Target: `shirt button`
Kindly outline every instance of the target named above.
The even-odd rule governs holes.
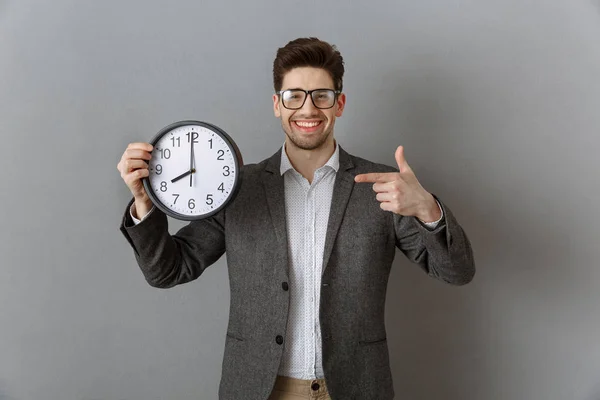
[[[288,291],[289,290],[289,286],[287,282],[283,282],[282,284],[282,288],[284,291]]]
[[[283,344],[283,337],[281,335],[277,335],[276,338],[276,343],[280,345]]]

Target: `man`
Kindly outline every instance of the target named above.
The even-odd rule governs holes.
[[[243,166],[242,187],[230,205],[211,218],[192,222],[172,236],[168,233],[166,216],[152,205],[141,183],[141,178],[148,176],[147,164],[152,148],[148,143],[131,143],[117,166],[134,197],[124,216],[121,229],[133,248],[140,268],[150,285],[164,288],[194,280],[227,251],[231,296],[231,304],[219,393],[219,399],[268,400],[287,399],[382,400],[394,398],[384,321],[384,307],[388,278],[396,247],[433,277],[455,285],[466,284],[473,278],[475,268],[469,240],[447,206],[421,186],[407,162],[401,146],[396,151],[397,169],[352,156],[343,150],[333,137],[334,121],[343,114],[346,98],[342,91],[343,59],[334,46],[314,38],[294,40],[278,50],[273,69],[275,92],[273,102],[275,116],[281,120],[286,142],[281,149],[261,163]]]

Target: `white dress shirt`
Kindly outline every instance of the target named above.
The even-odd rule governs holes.
[[[280,172],[284,179],[286,222],[288,240],[290,301],[287,330],[283,357],[279,370],[279,375],[305,380],[324,378],[322,363],[321,332],[319,317],[320,294],[324,246],[336,174],[339,168],[339,144],[337,144],[334,153],[324,166],[316,170],[311,183],[294,169],[283,146],[281,154]],[[424,224],[431,229],[435,228],[444,216],[437,221]],[[138,224],[140,220],[133,217],[133,204],[130,210],[134,223]]]
[[[284,179],[286,222],[288,241],[290,302],[285,345],[283,359],[279,369],[279,375],[308,380],[323,377],[321,354],[321,343],[319,314],[320,294],[324,246],[335,179],[339,166],[339,145],[336,144],[335,152],[324,166],[316,170],[311,184],[298,172],[293,167],[283,146],[281,154],[280,172]]]

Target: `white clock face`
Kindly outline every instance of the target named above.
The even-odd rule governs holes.
[[[172,216],[188,219],[200,218],[208,214],[212,214],[222,206],[232,194],[238,173],[236,166],[236,157],[235,150],[216,132],[203,126],[197,125],[184,125],[173,129],[162,135],[155,144],[149,164],[149,175],[148,180],[154,199],[159,202],[162,208],[176,214]]]

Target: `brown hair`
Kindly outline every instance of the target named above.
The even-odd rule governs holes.
[[[342,56],[335,46],[313,37],[308,38],[299,38],[290,42],[284,47],[278,49],[273,65],[273,74],[274,88],[276,92],[281,90],[284,75],[292,69],[298,67],[312,67],[325,69],[331,75],[336,90],[342,90],[343,84],[344,64]]]

